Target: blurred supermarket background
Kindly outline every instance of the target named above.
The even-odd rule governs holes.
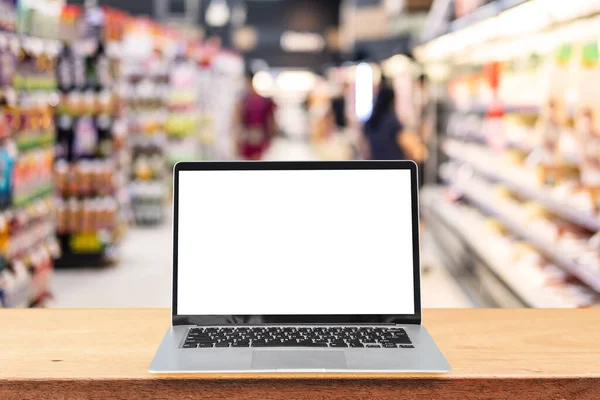
[[[600,0],[0,0],[0,307],[166,307],[170,306],[171,254],[171,168],[179,160],[301,160],[412,159],[420,165],[424,307],[589,307],[600,303]]]

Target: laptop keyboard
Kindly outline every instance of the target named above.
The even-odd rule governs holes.
[[[183,348],[216,348],[239,347],[319,347],[342,348],[414,348],[404,329],[395,327],[223,327],[219,328],[213,327],[198,327],[189,329]]]

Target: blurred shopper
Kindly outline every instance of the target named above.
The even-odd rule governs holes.
[[[347,121],[346,108],[346,93],[348,89],[348,84],[344,83],[338,92],[332,97],[331,102],[331,109],[335,124],[335,125],[339,131],[343,131],[348,125]]]
[[[237,125],[240,127],[237,138],[238,150],[240,158],[248,160],[258,160],[262,159],[271,142],[277,131],[275,119],[275,103],[269,98],[264,97],[257,93],[253,85],[253,74],[247,72],[246,90],[237,108]]]
[[[394,90],[387,81],[383,80],[375,101],[371,116],[364,125],[364,134],[370,147],[370,158],[374,160],[396,160],[409,159],[419,163],[423,161],[425,152],[422,142],[417,132],[407,129],[401,121],[396,112],[395,107],[396,99]]]

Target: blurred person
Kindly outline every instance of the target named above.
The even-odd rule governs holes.
[[[425,155],[425,151],[418,133],[413,130],[407,129],[398,116],[396,112],[396,96],[394,90],[386,80],[382,80],[379,91],[376,97],[371,115],[364,125],[363,133],[368,142],[370,157],[373,160],[399,160],[408,159],[419,163],[423,161]]]
[[[331,98],[331,111],[334,119],[335,125],[339,131],[343,131],[348,125],[347,121],[346,108],[347,108],[346,101],[346,94],[348,90],[348,83],[345,82],[341,87],[337,93]]]
[[[423,181],[422,177],[423,163],[426,157],[426,150],[420,135],[418,122],[414,122],[414,103],[405,96],[403,101],[396,102],[396,94],[394,89],[387,80],[383,79],[376,97],[371,115],[364,125],[364,135],[367,139],[370,149],[370,159],[375,160],[413,160],[417,165],[418,183],[420,188]],[[432,270],[433,261],[426,255],[422,255],[421,270],[424,275]],[[424,231],[423,222],[420,221],[420,231],[422,242],[427,240],[421,235]],[[404,115],[406,122],[401,121],[399,114]],[[407,95],[408,92],[402,94]]]
[[[236,118],[236,122],[239,129],[237,137],[237,147],[240,158],[247,160],[261,160],[271,143],[272,138],[276,135],[277,129],[275,118],[275,104],[272,99],[260,95],[255,89],[253,85],[254,74],[248,72],[246,75],[246,90],[237,107]]]
[[[335,93],[331,94],[331,86],[325,80],[320,89],[320,95],[321,101],[315,109],[316,113],[313,115],[318,115],[323,133],[316,145],[316,150],[319,157],[325,160],[349,160],[355,158],[355,149],[353,145],[352,139],[348,133],[347,104],[345,97],[347,90],[347,84],[338,86]]]

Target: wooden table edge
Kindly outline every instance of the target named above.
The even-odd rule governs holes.
[[[232,374],[191,374],[153,374],[146,376],[123,377],[119,376],[93,377],[42,377],[38,378],[18,377],[6,377],[0,378],[0,383],[21,381],[26,382],[77,382],[130,381],[175,381],[179,380],[192,381],[256,381],[279,380],[300,380],[304,381],[317,380],[330,380],[361,381],[368,380],[405,381],[411,380],[447,382],[465,380],[493,381],[512,380],[588,380],[597,381],[600,385],[600,376],[592,375],[558,375],[525,377],[521,375],[501,375],[457,376],[450,374],[407,374],[348,373],[344,374],[332,373],[304,373]]]

